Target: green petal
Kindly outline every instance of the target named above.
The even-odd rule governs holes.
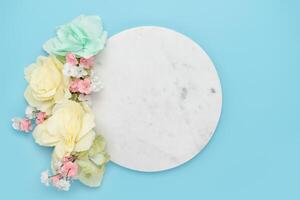
[[[89,160],[78,160],[76,161],[79,167],[78,179],[84,184],[91,187],[96,187],[100,186],[104,172],[104,170],[105,168],[103,164],[101,167],[99,167],[94,164]]]
[[[97,135],[94,141],[92,146],[89,151],[89,156],[92,157],[97,155],[98,154],[103,152],[105,148],[105,144],[106,146],[104,139],[101,135]]]
[[[105,142],[103,137],[99,135],[97,135],[93,142],[93,144],[89,150],[88,151],[80,152],[76,153],[77,159],[76,161],[79,167],[78,179],[84,184],[89,186],[91,187],[95,187],[100,186],[103,175],[105,168],[105,164],[108,162],[109,158],[108,154],[105,151]]]

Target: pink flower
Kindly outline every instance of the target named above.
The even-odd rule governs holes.
[[[76,176],[78,169],[78,165],[76,163],[69,161],[65,163],[64,163],[61,169],[61,173],[65,175],[65,176],[72,177]]]
[[[23,119],[21,119],[19,123],[19,128],[21,131],[28,132],[32,130],[32,128],[31,121],[29,119],[25,118]]]
[[[40,124],[44,122],[46,118],[46,113],[44,112],[39,112],[38,114],[37,112],[36,119],[36,124]]]
[[[65,163],[72,160],[72,156],[64,156],[63,159],[64,164]]]
[[[66,56],[66,62],[73,65],[77,65],[78,64],[78,60],[77,60],[75,55],[72,53],[68,53]]]
[[[81,79],[76,79],[72,81],[69,87],[69,90],[72,92],[78,92],[78,83],[80,80]]]
[[[84,94],[89,94],[91,91],[91,82],[90,78],[84,78],[86,79],[81,80],[83,79],[76,79],[72,81],[69,87],[69,90],[72,92],[78,92]]]
[[[61,178],[61,175],[59,174],[57,175],[56,175],[52,177],[51,178],[52,183],[55,187],[59,187],[59,182]]]
[[[89,58],[80,58],[80,64],[84,66],[85,69],[89,69],[90,67],[94,65],[94,57],[93,56]]]
[[[90,78],[85,78],[84,80],[80,80],[77,85],[78,91],[83,94],[89,94],[90,92],[91,81]]]

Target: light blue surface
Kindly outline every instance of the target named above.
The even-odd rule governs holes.
[[[279,199],[300,199],[300,124],[299,120],[300,110],[300,1],[258,0],[195,1],[155,0],[148,1],[136,0],[124,0],[120,1],[106,0],[35,0],[0,0],[1,40],[0,56],[1,60],[1,85],[0,128],[1,136],[0,199],[24,199],[28,200],[47,199],[70,199],[74,200],[85,199],[93,200],[110,199],[141,199],[145,200],[168,199],[224,199],[228,200]],[[187,35],[199,43],[208,53],[216,65],[223,86],[223,111],[217,131],[208,146],[195,159],[176,169],[159,173],[142,173],[128,170],[112,163],[108,165],[102,188],[90,189],[78,183],[73,184],[71,191],[67,193],[44,187],[39,180],[40,172],[50,166],[50,150],[36,145],[30,135],[22,135],[11,129],[10,120],[13,116],[22,116],[25,106],[23,95],[26,83],[23,77],[23,69],[43,53],[41,49],[43,43],[53,35],[55,27],[68,21],[81,14],[95,14],[101,16],[110,36],[128,28],[144,25],[156,25],[171,28]]]

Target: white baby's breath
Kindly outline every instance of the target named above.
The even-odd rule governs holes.
[[[59,182],[57,186],[59,189],[66,191],[68,191],[70,187],[70,181],[68,180],[63,179],[59,180]]]
[[[49,181],[50,183],[49,176],[49,172],[47,169],[45,172],[44,170],[41,174],[41,178],[40,176],[41,182],[41,183],[46,184],[44,185],[49,186]]]
[[[25,114],[28,119],[32,119],[35,118],[35,114],[36,108],[31,106],[27,106],[25,112]]]
[[[97,92],[103,89],[102,83],[99,78],[99,77],[95,75],[94,71],[91,71],[91,91],[93,92]]]
[[[77,79],[78,78],[82,77],[87,76],[88,73],[87,72],[83,65],[79,65],[77,68],[77,77],[78,75]]]
[[[68,77],[72,77],[79,78],[86,76],[87,76],[88,73],[87,72],[83,66],[82,65],[76,66],[69,63],[66,63],[64,66],[63,70],[63,74]]]
[[[62,166],[62,162],[58,160],[58,161],[53,162],[53,166],[54,170],[58,171],[61,167]]]
[[[12,121],[12,126],[15,130],[19,130],[20,128],[20,120],[22,119],[18,118],[13,118]]]
[[[63,74],[68,77],[70,77],[76,75],[77,75],[76,66],[73,65],[69,63],[65,63],[67,64],[64,64],[63,70]]]

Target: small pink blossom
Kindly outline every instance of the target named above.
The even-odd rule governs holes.
[[[31,121],[29,119],[25,118],[23,119],[21,119],[19,123],[19,128],[21,131],[28,132],[32,130],[32,128]]]
[[[39,112],[38,114],[37,112],[36,119],[36,124],[40,124],[44,122],[46,118],[46,113],[44,112]]]
[[[90,67],[94,65],[94,57],[93,56],[89,58],[80,58],[80,64],[83,65],[85,69],[87,69],[92,68]]]
[[[65,176],[72,177],[76,176],[78,169],[78,165],[74,162],[69,161],[65,163],[64,163],[61,169],[61,173],[65,175]]]
[[[72,81],[69,87],[69,90],[72,92],[78,92],[78,83],[80,80],[81,79],[76,79]]]
[[[77,60],[75,55],[72,53],[68,53],[66,56],[66,62],[73,65],[77,65],[78,64],[78,60]]]
[[[72,92],[78,92],[84,94],[89,94],[91,91],[91,82],[90,78],[84,78],[86,79],[81,80],[83,79],[76,79],[72,81],[69,87],[69,90]]]
[[[83,94],[89,94],[90,92],[91,81],[90,78],[85,78],[84,80],[80,80],[77,85],[78,91]]]
[[[65,163],[70,161],[74,158],[71,156],[64,156],[63,159],[64,164]]]
[[[51,179],[53,186],[58,187],[59,187],[59,182],[61,178],[61,175],[59,174],[57,175],[56,175],[52,177],[51,178]]]

